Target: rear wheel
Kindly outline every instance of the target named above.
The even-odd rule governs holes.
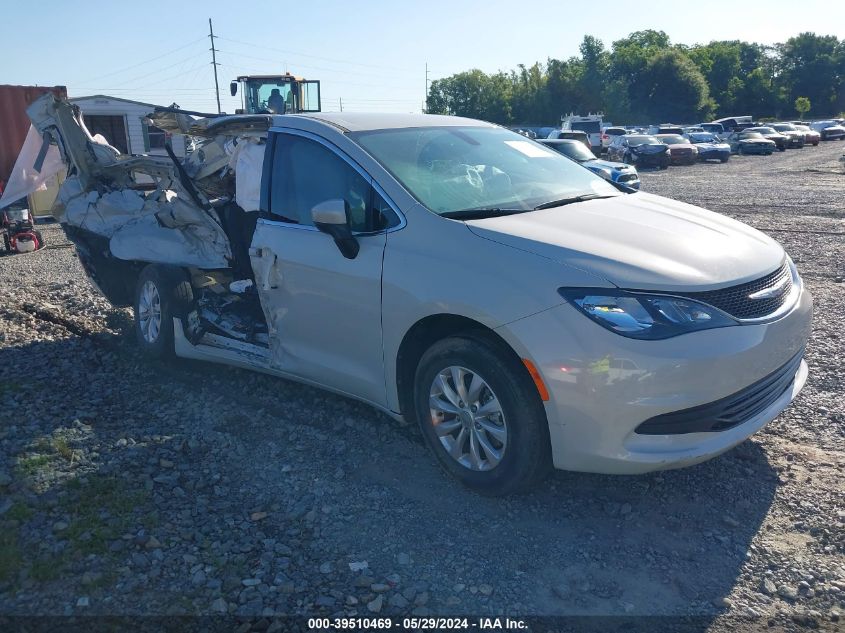
[[[185,316],[193,299],[192,289],[186,272],[180,269],[156,265],[149,265],[140,273],[136,288],[134,305],[136,337],[143,353],[149,357],[162,358],[174,355],[174,336],[173,319]]]
[[[417,417],[427,443],[444,469],[466,486],[482,494],[498,496],[526,489],[542,480],[551,469],[551,453],[546,415],[535,385],[525,369],[509,351],[495,344],[475,338],[453,337],[436,342],[421,358],[415,377],[415,404]]]
[[[729,156],[723,156],[720,158],[720,162],[723,163],[724,163],[728,162],[729,158]]]

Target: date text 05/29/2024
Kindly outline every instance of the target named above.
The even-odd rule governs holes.
[[[315,631],[328,630],[474,630],[527,630],[527,625],[523,620],[504,617],[486,617],[474,618],[458,617],[454,618],[444,617],[409,617],[394,621],[392,618],[370,618],[355,617],[351,618],[308,618],[308,628]]]

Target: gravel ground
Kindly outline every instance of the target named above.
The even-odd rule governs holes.
[[[644,190],[711,208],[771,233],[791,252],[815,297],[816,317],[807,357],[811,372],[806,389],[788,410],[750,440],[716,460],[688,469],[630,478],[558,472],[532,494],[502,499],[481,498],[460,488],[439,471],[417,433],[356,402],[276,378],[225,367],[182,361],[162,365],[141,359],[132,337],[131,311],[113,308],[90,286],[57,224],[43,226],[50,250],[0,258],[0,514],[0,614],[133,615],[224,614],[255,618],[285,615],[695,615],[703,630],[815,627],[835,630],[845,617],[845,431],[842,370],[845,257],[845,176],[836,160],[845,144],[831,142],[767,157],[735,157],[729,162],[642,173]]]

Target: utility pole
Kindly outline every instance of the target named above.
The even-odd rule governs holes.
[[[212,61],[214,72],[215,87],[218,115],[221,111],[218,77],[217,68],[219,64],[216,61],[216,50],[214,42],[215,37],[213,33],[212,21],[209,17],[209,27],[210,31],[209,35],[211,43]]]
[[[339,97],[339,104],[340,112],[344,112],[343,111],[342,97]]]
[[[426,61],[425,68],[425,85],[423,113],[427,113],[427,102],[429,82],[429,74],[428,65]]]

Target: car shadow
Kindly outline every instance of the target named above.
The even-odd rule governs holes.
[[[415,427],[404,427],[367,405],[314,388],[257,373],[194,362],[155,362],[141,358],[126,314],[113,316],[114,333],[35,342],[4,348],[0,373],[0,405],[17,421],[2,430],[4,460],[8,458],[13,480],[3,491],[33,511],[20,514],[12,531],[51,534],[38,545],[23,539],[18,550],[33,552],[25,574],[10,581],[33,590],[61,591],[64,575],[34,581],[31,568],[70,547],[82,548],[74,560],[71,586],[77,586],[90,545],[65,541],[49,524],[65,520],[55,510],[74,479],[111,481],[97,495],[132,496],[137,505],[117,531],[136,534],[170,522],[172,493],[203,522],[205,531],[219,523],[221,536],[228,530],[222,516],[204,515],[196,499],[215,496],[218,486],[231,490],[259,487],[236,504],[245,518],[258,508],[276,508],[279,524],[262,526],[255,540],[296,534],[306,547],[312,531],[354,560],[370,560],[370,568],[386,574],[395,569],[395,552],[408,552],[434,595],[427,609],[441,615],[510,613],[525,616],[693,616],[703,631],[720,613],[742,570],[775,496],[779,478],[754,439],[709,462],[691,468],[630,477],[558,472],[530,493],[499,499],[482,497],[460,487],[440,471]],[[226,457],[215,456],[216,479],[199,488],[185,472],[207,466],[206,453],[215,445],[226,444]],[[110,534],[95,555],[127,560],[128,550],[109,551],[120,534]],[[321,506],[350,519],[339,523],[309,511],[318,493]],[[492,596],[481,592],[452,595],[455,585],[494,587]],[[231,399],[238,414],[219,414],[213,405]],[[292,483],[283,476],[283,465],[306,474]],[[225,562],[238,569],[248,558],[248,551]],[[90,460],[68,457],[67,451],[98,455]],[[114,500],[117,509],[107,509],[113,519],[126,507]],[[144,517],[154,517],[154,526],[145,527]],[[129,543],[143,555],[151,552]]]

